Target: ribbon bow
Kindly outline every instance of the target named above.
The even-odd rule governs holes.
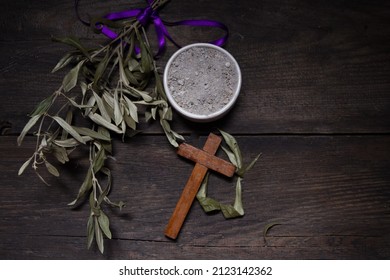
[[[134,9],[118,12],[110,13],[104,16],[105,19],[112,21],[135,17],[140,24],[145,27],[150,23],[154,24],[158,42],[158,50],[155,56],[159,57],[165,49],[166,43],[166,38],[179,48],[182,47],[177,43],[176,43],[170,35],[166,27],[167,26],[195,26],[214,27],[219,28],[225,31],[225,35],[218,39],[208,42],[218,46],[224,45],[228,38],[229,33],[227,26],[220,22],[211,20],[185,20],[173,22],[169,22],[162,20],[158,14],[157,10],[152,7],[154,0],[147,0],[148,6],[142,9]],[[101,33],[111,39],[116,39],[119,35],[103,23],[98,22],[94,25]],[[90,23],[87,23],[78,16],[81,21],[85,24],[90,25]],[[76,13],[77,9],[78,0],[76,0]]]

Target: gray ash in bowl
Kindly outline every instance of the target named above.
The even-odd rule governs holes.
[[[201,46],[196,46],[185,50],[177,55],[172,62],[169,68],[167,76],[167,84],[173,98],[182,109],[188,112],[198,115],[209,115],[218,111],[227,105],[232,98],[238,86],[238,76],[235,62],[226,54],[211,47]]]

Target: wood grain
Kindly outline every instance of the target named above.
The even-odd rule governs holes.
[[[74,199],[84,174],[82,167],[88,163],[83,159],[74,158],[73,164],[65,166],[59,181],[53,177],[47,177],[52,187],[45,186],[29,171],[21,177],[16,176],[17,170],[33,147],[34,141],[30,137],[22,148],[16,147],[16,138],[3,136],[0,140],[0,153],[7,156],[0,162],[2,189],[0,208],[0,231],[4,241],[0,245],[0,258],[101,258],[185,258],[216,259],[220,258],[261,259],[273,258],[292,259],[381,259],[390,257],[389,233],[390,229],[390,194],[389,190],[390,138],[381,136],[290,136],[236,137],[244,156],[244,162],[248,162],[259,152],[263,153],[262,158],[243,180],[243,201],[246,214],[242,219],[225,220],[222,215],[206,215],[195,202],[176,243],[164,237],[163,231],[177,201],[177,195],[182,189],[193,166],[178,158],[163,136],[139,136],[126,143],[115,143],[116,160],[110,162],[114,178],[114,186],[110,198],[114,201],[123,200],[128,204],[122,212],[107,209],[111,222],[114,239],[106,242],[107,253],[101,257],[95,246],[90,252],[85,248],[86,223],[89,211],[86,205],[73,211],[65,205]],[[234,196],[233,182],[222,177],[212,175],[209,184],[209,196],[218,199],[224,203],[232,203]],[[271,222],[281,222],[280,226],[272,228],[264,241],[262,233],[264,226]],[[155,152],[140,155],[140,151],[150,149]],[[204,142],[204,136],[199,141]]]
[[[238,134],[288,133],[390,133],[390,99],[389,95],[390,57],[390,28],[388,4],[385,0],[374,6],[370,1],[356,1],[352,4],[344,3],[345,7],[337,1],[296,2],[286,1],[263,1],[257,3],[247,0],[241,1],[238,8],[236,1],[225,0],[194,2],[172,1],[160,12],[164,19],[176,20],[188,18],[208,18],[224,22],[229,26],[231,35],[226,49],[234,55],[241,67],[243,79],[241,95],[233,111],[223,119],[210,125]],[[58,88],[65,72],[49,73],[59,59],[69,48],[50,41],[50,36],[65,36],[73,34],[82,37],[85,44],[91,46],[106,41],[74,19],[73,1],[57,0],[55,4],[43,1],[35,5],[25,1],[10,1],[2,15],[1,51],[0,62],[1,67],[0,92],[7,95],[0,112],[0,120],[9,122],[12,126],[10,133],[20,132],[27,119],[26,114],[34,108],[35,104]],[[215,36],[206,29],[179,27],[170,29],[172,36],[183,44],[199,41],[206,41]],[[119,0],[114,7],[105,1],[81,1],[81,13],[94,15],[128,7],[128,1]],[[209,134],[209,125],[195,125],[175,115],[175,130],[188,134],[196,129],[204,134]],[[161,69],[176,48],[168,43],[167,54],[158,62]],[[142,129],[147,133],[161,133],[160,127],[143,125]],[[131,5],[137,6],[143,1],[135,1]]]
[[[35,141],[30,134],[21,148],[16,146],[16,137],[28,119],[27,115],[37,103],[59,87],[65,72],[49,73],[68,47],[50,41],[50,36],[79,36],[88,47],[106,40],[76,20],[72,1],[14,1],[6,0],[0,12],[0,91],[2,98],[0,106],[0,177],[1,185],[0,208],[0,259],[390,259],[390,52],[390,3],[386,1],[310,1],[264,0],[171,1],[160,13],[163,19],[172,21],[192,18],[217,20],[229,25],[230,35],[226,49],[233,54],[240,65],[243,78],[241,94],[233,110],[221,120],[210,124],[193,124],[174,113],[173,129],[185,135],[188,143],[199,148],[209,133],[221,129],[233,134],[237,139],[247,163],[261,151],[264,155],[243,180],[244,218],[226,220],[219,214],[205,214],[196,202],[193,206],[179,238],[175,242],[165,238],[162,232],[193,166],[185,160],[178,158],[174,149],[170,147],[158,124],[139,124],[144,133],[122,143],[118,137],[114,145],[114,158],[109,163],[114,176],[112,201],[125,200],[128,206],[121,212],[108,208],[114,239],[106,243],[106,254],[100,255],[96,247],[86,250],[86,223],[89,213],[86,205],[71,210],[66,204],[75,198],[88,164],[82,153],[74,154],[72,163],[60,167],[61,179],[48,177],[51,187],[44,186],[29,169],[21,178],[16,175],[20,165],[33,153]],[[84,18],[145,5],[143,0],[116,0],[114,6],[109,0],[81,1],[80,12]],[[208,41],[222,35],[218,30],[192,27],[168,28],[173,38],[182,44]],[[208,195],[225,203],[233,203],[234,183],[229,179],[212,174]],[[161,70],[176,47],[168,42],[166,54],[157,62]],[[266,238],[262,234],[264,227],[271,222],[281,223],[270,230]],[[153,27],[148,30],[153,37]]]

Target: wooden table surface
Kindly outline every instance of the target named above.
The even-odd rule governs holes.
[[[203,1],[171,1],[160,13],[162,18],[172,21],[187,19],[211,19],[223,22],[229,27],[230,35],[226,48],[237,60],[242,70],[243,80],[241,94],[234,109],[220,121],[207,124],[194,124],[175,114],[172,126],[186,137],[187,142],[201,148],[208,134],[222,129],[236,136],[247,163],[260,152],[264,155],[243,180],[243,200],[246,214],[243,218],[225,220],[221,214],[205,214],[197,202],[193,204],[179,238],[175,241],[167,239],[163,232],[193,166],[191,162],[178,157],[174,148],[170,146],[158,125],[143,125],[143,133],[131,139],[115,141],[115,160],[110,161],[114,182],[111,199],[126,201],[127,205],[121,212],[108,209],[114,239],[105,243],[106,251],[102,256],[96,247],[86,250],[86,223],[89,213],[87,205],[73,210],[66,204],[74,199],[84,175],[81,167],[85,158],[73,158],[72,163],[62,167],[61,178],[47,177],[52,187],[44,186],[30,169],[18,178],[17,169],[34,151],[34,137],[30,134],[20,148],[15,140],[28,119],[27,115],[37,103],[58,88],[65,72],[49,73],[57,61],[70,48],[51,41],[49,36],[75,35],[88,45],[106,40],[80,23],[75,17],[73,0],[17,1],[5,0],[0,11],[0,91],[1,95],[0,178],[0,259],[386,259],[390,256],[390,2],[365,0],[349,1],[225,0]],[[103,15],[110,12],[145,6],[145,1],[114,1],[92,0],[79,3],[82,17]],[[171,35],[182,44],[208,41],[222,35],[214,29],[187,27],[171,27]],[[234,197],[234,182],[212,175],[208,194],[230,204]],[[169,42],[166,54],[157,63],[162,68],[176,48]],[[271,228],[264,240],[262,231],[266,225],[275,222],[281,224]]]

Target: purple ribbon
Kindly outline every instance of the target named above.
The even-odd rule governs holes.
[[[225,35],[219,39],[211,41],[210,43],[218,46],[222,46],[226,43],[229,34],[227,26],[220,22],[211,20],[185,20],[174,22],[163,21],[159,16],[156,10],[151,7],[153,0],[147,0],[148,6],[143,9],[134,9],[118,12],[110,13],[103,17],[112,21],[128,18],[135,17],[142,26],[146,27],[150,23],[154,24],[159,46],[156,57],[160,56],[164,50],[166,45],[166,38],[176,46],[180,48],[180,45],[174,41],[167,30],[166,26],[195,26],[214,27],[219,28],[225,31]],[[111,39],[116,39],[119,35],[113,31],[102,23],[97,23],[96,26],[104,35]]]

